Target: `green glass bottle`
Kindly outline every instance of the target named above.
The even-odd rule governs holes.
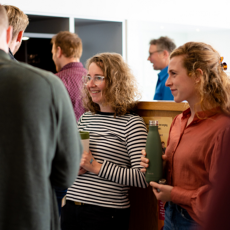
[[[158,130],[158,121],[156,120],[149,120],[149,130],[147,138],[146,147],[146,152],[147,156],[146,156],[149,160],[149,166],[147,169],[145,176],[147,183],[151,181],[158,182],[163,176],[163,167],[162,152],[161,141],[160,136]]]

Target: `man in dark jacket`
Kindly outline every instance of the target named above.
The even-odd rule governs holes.
[[[0,6],[0,179],[1,183],[0,196],[0,229],[15,230],[39,230],[60,229],[59,222],[57,204],[54,189],[56,187],[66,189],[72,184],[78,173],[82,149],[72,106],[67,92],[61,81],[57,77],[52,74],[27,65],[10,60],[8,53],[8,46],[10,42],[11,33],[12,28],[8,26],[7,16],[4,7]]]

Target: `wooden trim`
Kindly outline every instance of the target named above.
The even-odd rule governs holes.
[[[188,104],[187,102],[177,103],[169,101],[140,101],[139,103],[138,101],[137,109],[140,110],[156,110],[173,111],[181,111],[179,112],[186,110],[188,108]]]

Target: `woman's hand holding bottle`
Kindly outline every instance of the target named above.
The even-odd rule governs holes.
[[[146,168],[148,168],[149,164],[148,165],[149,161],[149,160],[150,159],[146,158],[146,151],[144,148],[141,153],[142,153],[143,156],[141,157],[141,161],[140,165],[144,167],[145,168],[143,168],[139,171],[143,172],[146,172]],[[166,159],[166,155],[162,155],[162,158],[165,164]]]
[[[173,188],[173,186],[159,184],[155,182],[150,182],[150,186],[152,187],[153,192],[158,200],[160,200],[164,202],[172,200],[171,199],[171,191]],[[146,172],[146,168],[148,168],[149,164],[149,160],[150,159],[146,158],[146,151],[144,150],[142,150],[142,154],[141,161],[140,165],[144,167],[144,168],[141,169],[141,172]],[[165,162],[167,157],[165,156],[167,155],[162,155],[162,158],[165,164]]]
[[[149,160],[150,159],[146,158],[146,152],[144,148],[141,153],[142,153],[143,156],[141,157],[141,161],[140,165],[144,167],[144,169],[143,167],[140,171],[145,173],[146,172],[146,168],[148,168],[149,164],[148,165],[149,161]]]

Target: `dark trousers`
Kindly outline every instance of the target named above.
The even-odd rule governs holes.
[[[64,190],[59,188],[55,188],[55,191],[57,199],[58,204],[59,216],[61,215],[61,206],[63,197],[66,195],[67,191],[67,189]]]
[[[130,208],[125,209],[121,209],[109,208],[92,205],[84,204],[86,205],[77,205],[72,201],[67,200],[66,205],[62,208],[61,221],[61,229],[64,230],[121,230],[128,230],[129,224]]]

